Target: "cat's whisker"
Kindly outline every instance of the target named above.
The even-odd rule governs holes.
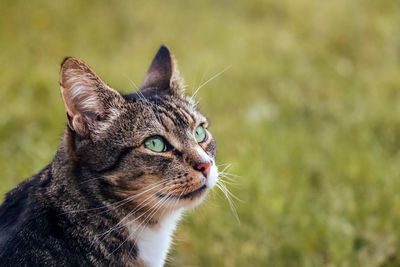
[[[217,167],[220,167],[225,166],[226,168],[224,170],[227,168],[231,167],[232,164],[230,163],[220,163],[222,164],[217,164]]]
[[[153,107],[153,103],[152,103],[146,99],[146,98],[140,90],[136,90],[138,91],[136,92],[139,97],[139,99],[141,99],[143,103],[147,108],[160,123],[161,123],[161,119],[158,114],[155,113],[152,107]],[[157,102],[157,97],[156,100]],[[157,104],[156,105],[157,107]]]
[[[168,201],[170,199],[174,197],[174,193],[178,191],[179,191],[179,189],[175,189],[169,192],[164,196],[162,197],[162,201],[163,199],[166,201],[162,202],[161,201],[161,205],[162,205]],[[144,221],[148,220],[148,219],[147,217]]]
[[[218,172],[219,174],[219,175],[232,178],[232,177],[237,178],[241,178],[241,176],[228,172],[227,169],[231,166],[229,165],[227,166],[222,170]]]
[[[219,172],[219,173],[230,177],[241,178],[242,176],[231,173],[226,171],[221,171],[223,172]]]
[[[223,176],[228,178],[231,179],[240,178],[240,176],[229,173],[223,172],[219,172],[219,174],[218,172],[219,176]]]
[[[220,191],[222,190],[212,190],[211,192],[213,195],[214,196],[216,195],[219,199],[224,200],[225,200],[225,195],[222,193],[223,196],[221,196],[221,192]],[[216,186],[218,187],[217,184]]]
[[[139,88],[133,80],[126,75],[124,75],[127,80],[128,78],[128,80],[134,88],[134,89],[139,90]]]
[[[143,189],[147,189],[137,194],[132,195],[121,201],[119,201],[119,202],[123,202],[125,203],[121,203],[114,207],[112,208],[115,209],[138,197],[150,191],[155,189],[156,188],[165,184],[167,182],[165,181],[161,181],[154,184],[150,184],[150,185],[143,188]],[[113,206],[117,204],[118,202],[116,202],[112,204],[110,205]]]
[[[222,173],[227,171],[232,165],[231,163],[226,163],[228,164],[223,164],[217,165],[217,167],[224,166],[224,168],[219,172],[223,172]]]
[[[218,178],[219,177],[225,178],[224,179],[234,183],[237,183],[238,179],[238,178],[242,178],[242,177],[231,173],[225,172],[219,172],[218,174]]]
[[[107,231],[98,236],[101,236],[105,235],[105,236],[115,230],[122,228],[146,215],[152,208],[152,207],[148,210],[143,213],[139,216],[135,218],[135,219],[124,224],[122,224],[122,222],[132,216],[139,210],[143,208],[146,204],[150,203],[157,194],[161,193],[161,191],[165,188],[162,188],[155,192],[149,196],[144,200],[141,202],[131,211],[114,226]],[[157,201],[155,205],[160,202],[161,201]],[[167,178],[166,183],[168,180]],[[171,192],[172,193],[175,191]]]
[[[166,203],[171,196],[166,195],[161,199],[150,209],[148,210],[150,211],[148,215],[144,219],[137,227],[137,229],[141,229],[139,232],[136,230],[138,237],[144,228],[146,223],[147,222],[152,219],[153,215],[155,215],[158,210],[162,207],[164,203]]]
[[[146,98],[140,90],[139,90],[136,92],[139,97],[143,102],[143,103],[153,115],[161,124],[161,120],[158,114],[155,113],[152,107],[153,107],[153,103],[152,103],[146,99]],[[157,104],[156,105],[157,107]]]
[[[172,205],[173,206],[175,206],[179,200],[180,196],[181,198],[182,193],[182,191],[180,195],[177,199],[175,196],[175,200]],[[160,217],[161,217],[168,211],[165,209],[161,211]],[[167,193],[170,194],[174,193],[178,190],[172,190],[174,191]]]
[[[232,199],[231,198],[229,190],[227,189],[223,183],[221,183],[217,182],[216,185],[224,194],[226,197],[230,206],[232,212],[234,216],[240,224],[240,220],[236,210],[236,208]]]
[[[152,219],[152,218],[163,206],[166,203],[173,197],[173,193],[177,191],[178,190],[172,190],[174,191],[170,192],[164,196],[161,200],[165,200],[159,203],[158,206],[158,208],[156,204],[153,208],[153,212],[148,215],[141,223],[137,228],[137,229],[141,228],[141,230],[137,233],[137,230],[136,232],[138,236],[142,233],[145,227],[145,222]]]
[[[169,193],[159,200],[157,202],[155,205],[139,217],[138,217],[131,221],[125,224],[124,226],[126,226],[136,221],[142,216],[147,213],[150,212],[150,214],[138,225],[136,230],[130,234],[128,236],[111,254],[112,254],[116,251],[131,237],[132,233],[134,233],[138,236],[140,236],[141,233],[146,225],[145,226],[145,222],[151,219],[149,217],[154,215],[163,205],[166,201],[173,196],[172,193],[174,192],[171,192]],[[138,228],[139,229],[141,229],[139,233],[137,233]]]
[[[118,223],[108,230],[100,235],[98,236],[104,236],[104,237],[108,234],[117,229],[119,225],[120,225],[127,219],[133,215],[139,210],[143,208],[144,206],[145,205],[151,202],[155,196],[163,190],[163,187],[156,192],[147,197],[146,199],[141,202],[131,211],[118,222]],[[137,219],[144,215],[142,213],[140,216],[136,218]]]
[[[225,180],[223,181],[228,181],[233,184],[240,184],[237,180],[237,179],[231,177],[226,175],[227,174],[219,174],[218,176],[219,178]]]
[[[225,178],[220,176],[218,177],[220,181],[221,179],[223,183],[228,184],[234,186],[238,186],[239,184],[239,183],[231,181],[229,181],[225,180]]]
[[[79,183],[79,185],[81,185],[95,180],[104,179],[104,177],[98,177],[90,179],[89,179]]]
[[[244,202],[243,200],[239,198],[230,191],[226,186],[223,181],[220,181],[220,185],[222,185],[226,190],[226,191],[231,197],[240,202]]]
[[[97,210],[106,209],[106,212],[108,212],[110,208],[109,206],[111,206],[111,209],[115,209],[134,199],[147,192],[152,190],[157,187],[162,185],[162,184],[168,182],[166,181],[162,181],[154,184],[151,184],[143,188],[145,189],[149,187],[152,187],[148,189],[139,193],[128,197],[122,200],[106,205],[99,207],[87,209],[78,210],[74,210],[62,213],[60,215],[76,213],[81,212],[85,212]],[[97,213],[97,215],[103,213],[101,212],[99,213]]]
[[[223,167],[223,169],[222,170],[218,172],[218,178],[224,182],[224,183],[236,186],[241,184],[234,178],[240,178],[241,176],[234,174],[230,173],[227,171],[231,166],[231,164],[230,163],[226,163],[224,164],[220,164],[216,166],[219,167]]]
[[[141,202],[131,211],[114,226],[107,231],[99,235],[100,236],[106,235],[119,228],[123,227],[125,225],[119,226],[123,221],[132,216],[139,210],[143,208],[144,206],[150,202],[151,202],[152,198],[154,197],[161,192],[164,188],[161,188],[149,196]],[[156,187],[153,187],[140,193],[135,196],[137,196],[141,195],[155,188]],[[170,180],[168,179],[162,181],[157,185],[161,185],[168,182]],[[145,215],[147,212],[147,211],[143,213],[138,217],[135,219],[138,219]]]
[[[222,176],[228,178],[230,180],[235,181],[236,178],[243,178],[240,176],[228,173],[219,173],[219,176]]]
[[[193,86],[191,90],[191,91],[195,91],[195,88],[198,88],[202,83],[205,77],[206,73],[206,71],[204,71],[202,75],[198,84],[196,85],[195,85],[197,82],[197,78],[193,84]],[[198,105],[198,101],[194,101],[193,97],[191,97],[189,98],[191,103],[193,103],[194,106],[197,106]]]
[[[231,65],[227,67],[221,71],[214,75],[206,81],[200,85],[192,95],[190,98],[193,102],[193,100],[197,94],[200,89],[213,80],[229,69],[231,66]]]

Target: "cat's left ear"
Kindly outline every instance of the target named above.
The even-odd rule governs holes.
[[[183,93],[184,85],[183,87],[183,82],[179,75],[179,71],[177,69],[177,65],[170,51],[166,46],[162,45],[156,54],[151,64],[143,82],[140,88],[140,92],[146,93],[151,92],[160,94]]]

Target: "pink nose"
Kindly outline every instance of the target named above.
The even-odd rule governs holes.
[[[212,167],[212,162],[210,161],[211,162],[202,163],[195,166],[195,169],[201,172],[202,172],[202,174],[206,177],[208,176],[210,169],[211,165]]]

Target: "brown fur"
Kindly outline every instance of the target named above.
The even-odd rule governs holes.
[[[138,257],[138,248],[134,236],[130,236],[126,227],[134,218],[147,227],[157,228],[165,216],[179,208],[189,206],[207,191],[195,191],[204,186],[205,177],[197,167],[203,160],[196,150],[201,148],[214,161],[216,156],[216,145],[211,133],[207,130],[207,140],[198,144],[193,135],[199,125],[208,126],[207,120],[196,108],[192,101],[183,94],[182,81],[179,76],[172,56],[167,48],[162,47],[157,54],[139,91],[128,95],[122,95],[109,87],[83,62],[73,58],[67,58],[62,64],[60,75],[61,90],[67,113],[68,124],[61,144],[53,161],[40,173],[25,181],[7,195],[7,199],[0,209],[0,261],[7,265],[89,265],[100,266],[109,265],[144,266],[144,262]],[[161,153],[152,151],[143,144],[151,136],[162,136],[168,144],[168,151]],[[154,208],[160,200],[168,198],[158,210]]]

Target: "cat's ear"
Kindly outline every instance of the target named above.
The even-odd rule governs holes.
[[[183,82],[179,75],[179,71],[177,69],[177,65],[170,51],[166,46],[162,45],[156,54],[148,70],[144,80],[140,88],[140,91],[145,92],[153,92],[162,94],[165,93],[183,93],[184,85],[183,87]]]
[[[113,113],[115,113],[118,107],[123,102],[123,97],[116,91],[107,86],[84,62],[74,58],[66,58],[61,65],[60,77],[61,91],[67,113],[69,127],[80,135],[85,136],[105,128]]]

